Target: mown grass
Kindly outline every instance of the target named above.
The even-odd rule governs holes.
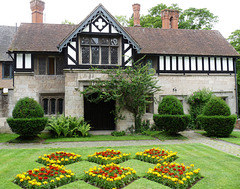
[[[240,187],[240,173],[238,169],[240,166],[240,158],[224,153],[201,144],[175,144],[173,145],[169,145],[155,146],[158,147],[163,148],[168,150],[177,151],[179,158],[175,161],[186,165],[195,164],[195,167],[201,169],[200,173],[204,178],[191,188],[198,189],[235,189]],[[42,165],[36,162],[35,162],[39,155],[47,154],[53,152],[61,150],[77,153],[82,155],[83,161],[66,166],[67,169],[70,169],[75,172],[79,180],[70,184],[61,187],[59,188],[66,189],[82,188],[91,189],[97,188],[86,183],[80,179],[84,176],[84,171],[96,165],[97,164],[86,161],[87,155],[92,154],[97,151],[101,151],[106,150],[106,147],[85,147],[81,148],[71,148],[27,149],[4,149],[0,150],[0,162],[2,162],[0,168],[0,188],[3,189],[9,188],[10,189],[17,189],[20,187],[12,183],[12,181],[16,175],[34,168],[41,167]],[[155,165],[148,163],[139,161],[133,158],[136,152],[143,151],[148,148],[152,148],[154,146],[125,146],[123,147],[112,147],[111,149],[122,151],[124,153],[132,153],[131,158],[129,161],[121,163],[121,165],[134,168],[141,178],[125,187],[127,189],[136,189],[134,188],[142,189],[169,188],[159,184],[148,180],[142,177],[145,175],[149,168],[153,168]]]
[[[129,135],[121,136],[101,135],[92,135],[88,137],[64,137],[54,138],[48,133],[44,133],[40,134],[38,138],[29,140],[23,140],[16,134],[0,134],[0,142],[24,143],[37,142],[43,142],[43,141],[39,139],[44,139],[45,144],[46,143],[53,142],[72,142],[93,141],[116,141],[137,140],[153,140],[158,139],[163,141],[166,140],[183,140],[188,139],[180,134],[173,136],[169,135],[164,132],[160,131],[146,131],[146,135]]]
[[[229,137],[219,138],[218,139],[228,142],[240,145],[240,131],[233,131],[230,135]],[[205,131],[194,131],[201,134],[205,136],[207,136]]]

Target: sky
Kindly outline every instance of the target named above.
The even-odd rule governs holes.
[[[191,7],[198,8],[206,8],[215,15],[219,17],[219,22],[214,26],[213,30],[219,30],[222,35],[226,38],[234,31],[240,28],[240,14],[239,10],[240,4],[240,0],[229,0],[225,1],[221,0],[116,0],[50,0],[42,0],[45,2],[44,19],[44,23],[50,23],[59,24],[66,19],[67,20],[76,24],[80,23],[96,6],[102,3],[105,8],[114,16],[119,15],[125,15],[129,18],[132,14],[132,4],[139,3],[141,6],[140,15],[146,15],[149,9],[161,3],[165,4],[169,6],[174,3],[178,4],[183,10],[187,9]],[[0,25],[6,25],[11,26],[20,25],[20,23],[30,23],[31,19],[30,0],[0,0]]]

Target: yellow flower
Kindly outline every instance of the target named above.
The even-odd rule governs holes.
[[[181,180],[183,181],[186,181],[187,179],[185,177]]]
[[[189,165],[192,167],[194,167],[194,164]]]
[[[64,175],[60,175],[60,178],[64,178]]]
[[[192,178],[190,176],[186,176],[187,180],[188,179]]]
[[[23,182],[24,180],[25,179],[20,179],[20,182]]]
[[[61,179],[58,177],[56,177],[56,180],[59,181]]]
[[[41,186],[41,183],[39,182],[37,182],[37,186]]]
[[[49,181],[52,183],[55,181],[53,180]]]

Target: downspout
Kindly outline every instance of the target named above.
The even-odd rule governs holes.
[[[239,117],[238,112],[238,94],[237,79],[237,70],[236,72],[237,65],[236,67],[237,61],[236,60],[238,59],[234,58],[234,67],[235,81],[235,88],[236,102],[236,111],[237,117]]]

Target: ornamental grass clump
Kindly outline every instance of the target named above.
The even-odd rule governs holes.
[[[23,188],[30,189],[35,189],[39,188],[44,189],[50,189],[58,187],[72,182],[76,180],[76,177],[74,173],[70,170],[65,170],[65,168],[62,164],[62,166],[55,164],[46,167],[36,168],[32,170],[27,171],[17,175],[13,181],[16,184]]]
[[[171,162],[177,159],[177,152],[174,152],[163,149],[155,148],[155,147],[151,149],[147,149],[143,152],[137,152],[135,158],[139,160],[147,162],[156,164],[157,163]]]
[[[58,151],[60,152],[57,152],[49,154],[44,154],[43,156],[39,156],[37,160],[38,163],[41,163],[45,165],[57,164],[62,165],[66,165],[81,161],[81,155],[80,155],[73,153],[69,153],[62,151]]]
[[[171,135],[176,135],[178,132],[183,131],[186,129],[189,123],[190,119],[190,115],[184,115],[183,106],[181,102],[174,96],[165,96],[162,100],[160,104],[159,103],[158,112],[160,114],[155,114],[153,115],[153,119],[158,130],[162,130],[166,132]]]
[[[105,150],[107,151],[97,152],[93,153],[95,154],[89,155],[88,156],[88,161],[93,162],[104,165],[111,163],[117,163],[115,164],[121,163],[128,160],[130,155],[131,155],[130,153],[128,154],[120,152],[119,150],[117,151],[109,149]]]
[[[175,163],[165,163],[161,164],[157,164],[153,169],[151,167],[147,173],[146,178],[148,179],[167,186],[171,188],[174,188],[183,189],[191,187],[194,182],[198,181],[201,177],[200,172],[199,174],[200,168],[196,169],[194,168],[194,164],[189,165],[191,166],[185,166],[182,162],[181,164]]]
[[[224,100],[218,97],[212,97],[208,102],[203,109],[203,113],[197,117],[198,124],[206,131],[208,136],[222,137],[226,137],[230,135],[232,132],[234,128],[236,122],[237,116],[235,115],[231,115],[230,109],[229,107]]]
[[[87,171],[85,171],[84,180],[86,182],[95,186],[105,189],[121,188],[125,186],[134,180],[136,180],[138,177],[135,170],[134,169],[129,167],[125,168],[113,163],[111,163],[111,164],[95,166],[96,167],[91,168]]]

